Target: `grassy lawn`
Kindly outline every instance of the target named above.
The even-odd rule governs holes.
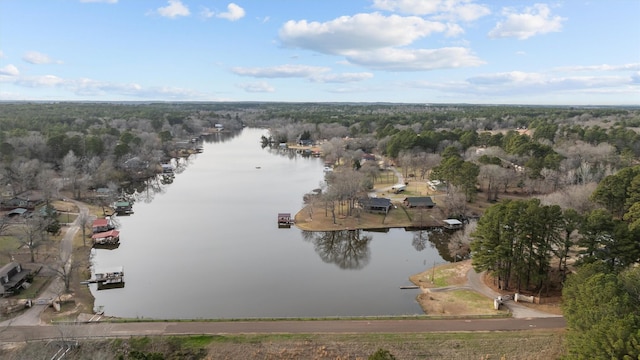
[[[57,219],[60,223],[67,224],[73,223],[77,217],[77,214],[73,213],[58,213]]]
[[[9,254],[17,250],[21,245],[21,244],[15,236],[0,236],[0,254]],[[0,256],[0,265],[7,264],[10,260],[10,256]]]
[[[553,331],[528,331],[453,333],[366,334],[263,334],[229,335],[198,335],[186,337],[171,336],[163,337],[130,337],[118,339],[92,340],[81,341],[81,346],[74,350],[74,358],[92,358],[115,359],[123,355],[123,349],[135,350],[143,358],[154,353],[157,358],[172,359],[176,358],[247,359],[366,359],[380,349],[385,349],[397,359],[515,359],[523,360],[536,359],[558,359],[566,354],[563,330]],[[0,350],[0,358],[12,351],[13,358],[27,358],[19,355],[28,355],[41,354],[42,343],[33,342],[12,350]]]
[[[32,283],[30,287],[19,292],[16,296],[16,298],[25,299],[32,299],[37,298],[42,289],[46,287],[52,279],[51,277],[39,276],[35,276]]]

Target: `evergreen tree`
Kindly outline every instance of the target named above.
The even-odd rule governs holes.
[[[568,328],[567,340],[570,359],[640,359],[640,268],[632,268],[619,274],[610,273],[601,263],[582,266],[576,274],[569,276],[563,290],[563,309]]]

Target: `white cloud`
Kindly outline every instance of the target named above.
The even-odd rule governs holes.
[[[253,93],[270,93],[275,91],[276,90],[272,86],[265,82],[255,82],[253,83],[245,83],[237,84],[237,86],[248,92]]]
[[[213,11],[206,7],[205,7],[201,10],[200,15],[204,18],[211,18],[216,14]]]
[[[585,66],[562,67],[554,69],[557,71],[573,71],[577,72],[588,71],[640,71],[640,63],[628,63],[630,64],[616,65],[610,65],[606,64]]]
[[[555,72],[533,72],[512,71],[506,72],[491,73],[470,77],[465,80],[438,81],[422,81],[418,79],[399,85],[406,89],[411,88],[432,91],[440,98],[449,101],[462,98],[483,103],[494,103],[504,101],[496,99],[507,99],[507,103],[562,103],[569,99],[583,98],[588,95],[611,96],[618,99],[625,98],[630,99],[640,94],[640,72],[630,76],[568,76],[564,74],[560,75]]]
[[[373,8],[394,12],[399,12],[407,14],[424,15],[432,14],[437,12],[441,1],[437,0],[428,1],[420,0],[373,0]]]
[[[80,0],[81,3],[106,3],[113,4],[118,3],[118,0]]]
[[[511,72],[506,72],[490,74],[486,74],[473,77],[467,79],[468,83],[479,85],[506,84],[524,83],[525,82],[530,84],[535,83],[541,83],[543,80],[541,75],[537,73],[528,73],[517,71],[513,71]]]
[[[208,19],[214,17],[230,20],[228,21],[235,21],[240,19],[245,16],[245,10],[241,7],[234,3],[227,4],[227,12],[216,13],[208,8],[205,7],[200,13],[201,16]],[[269,19],[267,17],[265,21]]]
[[[518,13],[514,10],[510,8],[503,9],[503,14],[506,18],[504,21],[498,22],[494,29],[491,30],[488,35],[492,38],[502,38],[515,37],[521,40],[529,38],[536,35],[552,32],[559,32],[562,28],[562,22],[567,19],[557,16],[552,16],[548,5],[544,4],[536,4],[532,7],[527,7],[522,13]]]
[[[468,22],[476,20],[491,13],[490,9],[483,5],[475,4],[473,0],[432,0],[428,1],[424,0],[373,0],[373,7],[377,9],[414,15],[431,15],[434,19],[460,20]]]
[[[351,16],[345,16],[326,22],[289,21],[280,29],[279,36],[283,46],[306,49],[326,54],[344,56],[349,63],[360,65],[375,69],[393,71],[415,71],[476,66],[485,63],[464,47],[452,47],[437,49],[411,49],[406,47],[418,40],[434,33],[442,33],[446,36],[456,36],[464,31],[458,24],[428,21],[416,16],[403,17],[396,15],[385,16],[379,13],[366,14],[362,13]]]
[[[47,55],[34,51],[29,51],[21,58],[25,61],[32,64],[50,64],[55,63],[59,64],[62,62],[54,60]]]
[[[353,52],[346,57],[350,62],[371,68],[376,69],[392,71],[417,71],[478,66],[484,64],[484,61],[472,54],[470,50],[466,48],[456,47],[432,49],[420,49],[416,50],[387,48],[374,51],[362,52]]]
[[[9,64],[1,68],[0,69],[0,75],[10,76],[14,77],[19,75],[21,73],[20,72],[17,67],[12,64]]]
[[[4,58],[5,56],[3,52],[3,51],[0,50],[0,58]]]
[[[302,77],[304,78],[330,71],[330,68],[326,67],[322,67],[298,65],[279,65],[281,66],[254,68],[235,67],[230,70],[237,75],[246,76],[250,76],[260,78],[291,78]]]
[[[174,18],[180,16],[189,16],[190,12],[187,6],[183,4],[180,0],[168,0],[168,5],[165,7],[161,7],[157,9],[158,14],[164,17]]]
[[[508,95],[513,94],[549,94],[562,92],[609,91],[615,88],[629,87],[628,91],[632,91],[634,85],[632,77],[624,76],[553,76],[552,73],[528,73],[516,71],[481,75],[467,79],[467,90],[479,93]],[[638,89],[636,86],[636,93]]]
[[[312,75],[310,78],[311,81],[321,83],[346,83],[357,82],[369,79],[374,77],[373,73],[365,72],[358,73],[352,73],[330,74],[322,74]]]
[[[61,78],[54,75],[43,75],[45,76],[29,77],[21,78],[16,80],[15,83],[21,86],[30,87],[32,88],[47,87],[62,85],[65,83],[65,80]]]
[[[345,16],[323,23],[318,22],[296,21],[291,20],[285,23],[279,32],[279,37],[283,45],[289,47],[307,49],[327,54],[342,54],[355,50],[371,50],[388,47],[409,45],[416,40],[436,32],[444,32],[450,29],[444,23],[428,21],[416,16],[402,17],[397,15],[385,16],[378,13],[366,14],[362,13],[351,16]]]
[[[339,74],[329,73],[331,69],[327,67],[322,67],[299,65],[281,65],[279,66],[256,68],[247,68],[237,67],[230,69],[234,73],[243,76],[249,76],[257,78],[305,78],[313,82],[322,83],[344,83],[361,81],[372,78],[373,74],[368,72],[350,73],[341,73]]]
[[[13,79],[12,83],[17,86],[40,89],[53,88],[70,92],[82,97],[94,96],[123,97],[132,97],[148,99],[162,99],[183,100],[206,99],[209,97],[193,90],[171,87],[153,87],[145,88],[138,84],[134,83],[117,83],[101,81],[86,78],[74,79],[66,79],[53,75],[44,75],[46,76],[22,77],[18,77]]]
[[[445,18],[454,19],[452,20],[458,19],[467,22],[473,21],[490,14],[491,12],[489,8],[485,6],[471,3],[469,3],[466,1],[460,1],[460,3],[453,1],[455,5],[448,9],[442,17]]]
[[[217,17],[233,21],[239,20],[245,16],[245,10],[241,7],[234,3],[230,3],[227,7],[227,11],[219,14],[218,13]]]
[[[460,35],[464,33],[464,29],[457,24],[453,23],[447,23],[446,26],[447,26],[447,30],[445,31],[445,35],[449,37],[455,37]]]

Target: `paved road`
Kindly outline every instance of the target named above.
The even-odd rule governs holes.
[[[513,318],[542,318],[563,317],[560,315],[547,313],[533,309],[510,300],[502,303],[511,311]],[[487,286],[481,279],[481,274],[477,273],[472,267],[467,274],[467,286],[476,291],[492,299],[498,298],[499,294]]]
[[[565,327],[564,318],[557,318],[503,319],[431,320],[414,319],[400,320],[332,320],[310,321],[244,321],[222,322],[170,322],[126,323],[94,323],[78,325],[11,326],[0,329],[0,342],[20,342],[32,340],[71,338],[83,339],[90,338],[165,335],[182,335],[205,334],[217,335],[230,334],[252,334],[256,333],[267,334],[322,333],[331,334],[368,333],[406,333],[439,332],[494,331],[507,331],[537,329],[556,329]]]

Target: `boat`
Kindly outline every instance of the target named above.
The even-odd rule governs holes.
[[[290,226],[294,224],[294,220],[291,217],[291,213],[278,213],[278,227],[283,228],[287,228],[292,227]]]

